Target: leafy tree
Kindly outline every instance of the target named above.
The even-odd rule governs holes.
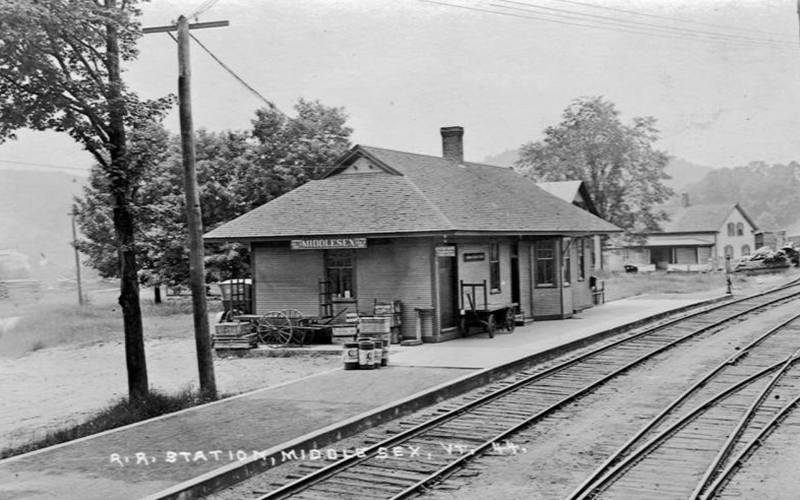
[[[295,107],[297,117],[287,117],[274,108],[258,109],[251,132],[208,132],[200,129],[195,135],[196,164],[204,228],[208,231],[289,191],[319,174],[350,147],[349,136],[352,131],[344,125],[346,116],[341,108],[327,107],[316,101],[310,102],[301,99]],[[141,134],[142,157],[155,158],[157,152],[162,153],[141,172],[143,181],[132,202],[137,218],[140,237],[136,247],[141,265],[139,279],[142,284],[174,286],[185,284],[189,277],[187,234],[180,139],[176,136],[165,138],[162,132],[151,130]],[[88,263],[108,276],[115,270],[107,264],[109,222],[107,201],[107,184],[93,175],[80,203],[85,215],[80,218],[81,229],[87,238],[79,248],[89,256]],[[207,280],[212,281],[249,275],[249,248],[239,243],[210,244],[205,252]]]
[[[136,19],[139,14],[136,0],[118,2],[114,0],[39,0],[35,2],[0,2],[0,140],[14,138],[15,129],[26,128],[66,132],[92,154],[107,181],[121,281],[119,301],[123,314],[129,394],[133,399],[147,396],[148,388],[138,284],[135,244],[135,217],[130,205],[141,180],[141,165],[128,148],[128,131],[161,116],[171,104],[170,98],[144,102],[126,87],[121,77],[121,63],[136,58],[136,42],[142,31]]]
[[[565,110],[561,124],[546,128],[543,141],[525,143],[521,148],[520,159],[514,166],[517,170],[537,182],[546,181],[584,180],[600,216],[631,233],[643,230],[654,230],[666,216],[655,207],[666,200],[674,193],[662,183],[668,176],[664,170],[668,162],[668,155],[653,148],[658,136],[655,119],[651,117],[636,117],[630,125],[623,124],[615,106],[601,97],[578,98]]]

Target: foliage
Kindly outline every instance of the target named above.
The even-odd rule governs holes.
[[[138,161],[135,149],[129,149],[127,134],[149,122],[159,120],[171,105],[172,99],[142,100],[123,83],[121,63],[136,58],[136,43],[142,32],[136,18],[140,14],[136,0],[124,1],[118,4],[116,0],[40,0],[36,2],[0,2],[0,141],[14,137],[14,131],[21,128],[66,132],[92,154],[106,179],[111,200],[114,239],[119,260],[120,290],[119,302],[123,309],[129,392],[132,397],[141,397],[148,393],[148,387],[137,276],[136,249],[131,201],[140,183],[146,161]]]
[[[521,148],[520,159],[515,165],[516,169],[536,182],[549,181],[584,180],[600,216],[629,232],[657,229],[659,223],[665,219],[665,214],[656,210],[656,206],[669,198],[673,192],[662,182],[669,178],[664,170],[668,162],[668,155],[653,148],[658,136],[655,119],[651,117],[635,117],[630,125],[624,125],[614,104],[600,97],[578,98],[564,111],[561,124],[546,128],[544,141],[525,143]]]
[[[716,169],[710,172],[699,182],[690,186],[688,190],[692,203],[705,204],[740,203],[760,229],[771,230],[784,229],[798,221],[797,208],[800,204],[800,164],[796,163],[768,165],[760,160],[744,166]]]
[[[327,107],[318,102],[301,100],[294,106],[298,116],[292,119],[273,108],[257,109],[251,132],[228,131],[217,133],[200,130],[195,133],[196,165],[204,230],[211,230],[295,188],[322,173],[324,168],[349,149],[351,129],[345,126],[346,116],[341,108]],[[131,146],[142,160],[142,183],[132,199],[139,238],[136,246],[140,264],[139,281],[145,285],[179,286],[186,283],[189,276],[183,169],[179,136],[167,136],[163,129],[152,127],[131,138]],[[89,257],[87,263],[107,277],[116,276],[108,243],[111,233],[108,185],[94,172],[79,204],[80,212],[79,222],[86,239],[78,247]],[[208,282],[249,275],[249,252],[247,246],[237,243],[206,245],[206,269]]]

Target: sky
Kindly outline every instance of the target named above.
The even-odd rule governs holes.
[[[354,143],[441,156],[440,126],[464,126],[465,160],[477,162],[542,138],[546,127],[558,124],[566,107],[576,98],[599,95],[614,103],[626,123],[638,116],[654,116],[661,132],[657,147],[670,154],[708,167],[734,167],[759,159],[771,164],[800,160],[800,45],[797,5],[793,0],[391,0],[154,0],[143,5],[142,26],[161,26],[208,6],[195,20],[202,22],[228,20],[229,27],[196,30],[191,33],[242,81],[289,115],[300,97],[346,109]],[[214,131],[247,129],[262,101],[194,42],[191,48],[193,121],[196,129]],[[17,141],[0,144],[0,168],[62,169],[74,173],[86,172],[93,160],[64,134],[21,131]],[[153,98],[177,92],[177,47],[168,34],[148,34],[141,38],[139,60],[127,65],[124,79],[143,97]],[[173,132],[180,130],[176,111],[164,123]]]

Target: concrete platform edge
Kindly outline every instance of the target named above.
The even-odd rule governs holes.
[[[143,498],[142,500],[191,500],[198,499],[236,484],[282,463],[283,452],[318,449],[337,441],[440,402],[505,377],[515,372],[602,340],[612,336],[673,314],[677,314],[708,305],[731,299],[732,295],[723,295],[656,314],[575,340],[554,348],[498,366],[467,374],[461,377],[356,416],[263,451],[260,458],[252,458],[220,468]]]

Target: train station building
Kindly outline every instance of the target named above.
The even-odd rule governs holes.
[[[443,158],[358,145],[342,156],[322,179],[312,181],[205,234],[206,242],[234,241],[248,243],[251,249],[253,313],[264,314],[272,310],[295,309],[307,316],[329,317],[342,310],[371,316],[376,304],[397,304],[402,338],[416,338],[426,342],[439,342],[460,336],[462,311],[473,309],[503,313],[512,307],[518,319],[562,319],[593,305],[591,274],[599,257],[592,242],[595,235],[620,232],[616,226],[542,188],[508,168],[463,161],[463,129],[459,127],[442,127]]]

